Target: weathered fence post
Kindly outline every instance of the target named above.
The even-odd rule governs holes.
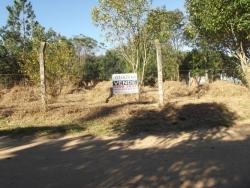
[[[192,79],[191,75],[191,71],[189,69],[188,74],[188,86],[191,87],[192,82],[191,78]]]
[[[158,77],[158,81],[159,97],[159,106],[162,107],[163,107],[164,103],[163,88],[163,81],[162,64],[162,60],[161,45],[159,41],[160,40],[155,40],[156,51],[157,55],[157,63]]]
[[[41,98],[42,102],[43,110],[46,111],[47,100],[46,99],[46,87],[45,72],[45,68],[44,55],[46,46],[46,42],[41,42],[40,50],[39,55],[40,71],[40,80],[41,94]]]

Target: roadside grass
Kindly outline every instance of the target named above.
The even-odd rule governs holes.
[[[0,128],[5,126],[6,124],[7,126],[7,122],[6,118],[2,117],[0,117]]]
[[[39,123],[41,124],[0,124],[0,135],[22,136],[31,135],[42,135],[59,134],[63,135],[70,134],[89,134],[97,136],[110,136],[133,135],[144,133],[154,134],[158,133],[185,132],[208,129],[219,129],[222,127],[229,127],[234,125],[238,117],[236,113],[229,110],[224,104],[216,103],[206,103],[190,104],[179,106],[173,103],[169,103],[164,108],[160,109],[153,105],[147,104],[141,105],[135,104],[111,106],[100,107],[97,109],[93,109],[90,113],[83,117],[66,122],[50,125]]]
[[[8,127],[1,125],[0,128],[0,136],[23,137],[21,136],[36,136],[47,135],[58,134],[63,135],[79,133],[83,131],[84,131],[84,127],[76,124],[63,124],[61,125],[53,125],[47,126],[27,125],[16,125],[6,126]]]
[[[40,110],[40,103],[34,99],[37,94],[33,91],[32,94],[26,94],[27,97],[17,97],[19,90],[16,86],[15,92],[8,92],[0,103],[0,136],[52,135],[55,134],[65,135],[70,134],[89,134],[97,136],[114,136],[147,133],[151,134],[158,133],[184,132],[208,129],[219,129],[222,127],[229,127],[243,123],[245,124],[250,123],[250,96],[246,89],[241,86],[236,86],[231,84],[215,83],[209,86],[208,92],[198,99],[196,96],[190,95],[189,88],[178,83],[178,89],[175,82],[165,83],[165,98],[166,104],[164,108],[159,109],[156,102],[157,92],[154,88],[144,88],[143,98],[143,102],[138,103],[134,96],[116,96],[110,99],[110,103],[106,103],[106,99],[109,95],[109,83],[97,86],[93,90],[70,94],[65,94],[57,99],[54,103],[50,103],[48,109],[45,113]],[[25,90],[21,88],[21,94],[25,95]],[[32,91],[32,89],[26,91]],[[224,89],[219,88],[220,86]]]

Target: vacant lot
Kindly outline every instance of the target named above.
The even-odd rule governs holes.
[[[136,96],[118,96],[110,97],[110,82],[102,82],[91,90],[78,89],[73,87],[64,88],[61,95],[56,98],[50,98],[47,112],[42,113],[40,107],[38,88],[18,87],[1,91],[0,114],[0,187],[156,187],[249,187],[250,138],[250,97],[249,92],[246,88],[223,82],[217,82],[196,90],[177,82],[165,82],[165,96],[166,104],[164,108],[158,109],[156,102],[157,96],[156,88],[146,87],[140,101],[138,101]]]
[[[71,87],[63,88],[61,95],[55,98],[49,97],[48,112],[41,112],[41,106],[39,94],[39,88],[29,87],[15,87],[9,90],[1,90],[0,113],[0,134],[4,135],[8,134],[15,135],[40,133],[84,133],[102,136],[113,136],[138,133],[150,131],[160,132],[179,131],[190,131],[198,129],[220,127],[229,127],[235,125],[242,125],[250,123],[250,98],[249,90],[241,86],[238,86],[224,82],[216,82],[199,89],[189,88],[185,85],[178,82],[165,82],[165,107],[162,109],[158,109],[157,100],[157,88],[145,87],[139,102],[138,97],[133,95],[125,96],[116,96],[110,97],[111,82],[100,82],[95,88],[88,90]]]

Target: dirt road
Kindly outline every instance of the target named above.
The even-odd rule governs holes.
[[[65,188],[69,187],[76,188],[86,188],[103,187],[107,188],[116,187],[139,187],[143,188],[152,187],[165,187],[170,188],[178,187],[182,188],[205,187],[238,187],[236,188],[250,187],[250,125],[248,126],[226,129],[203,131],[197,131],[189,133],[183,133],[163,135],[151,135],[141,134],[133,137],[105,138],[98,138],[91,136],[80,136],[45,138],[46,137],[36,138],[27,137],[25,138],[16,138],[0,137],[0,187],[3,188]]]

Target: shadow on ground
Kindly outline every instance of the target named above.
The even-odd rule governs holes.
[[[147,102],[129,102],[127,103],[120,104],[116,105],[113,105],[101,106],[91,110],[91,112],[84,117],[81,118],[77,121],[80,122],[93,121],[100,118],[106,118],[109,116],[111,116],[123,109],[125,108],[130,109],[134,107],[138,107],[143,108],[143,107],[155,103]]]
[[[203,103],[199,104],[190,104],[178,107],[173,104],[166,105],[162,110],[136,110],[133,112],[133,117],[125,121],[124,126],[119,126],[119,122],[124,122],[123,120],[118,120],[118,126],[114,127],[114,131],[129,133],[154,132],[169,132],[192,131],[206,129],[219,129],[223,127],[228,127],[232,126],[237,118],[237,115],[233,112],[229,111],[225,105],[216,103]]]
[[[213,129],[214,131],[218,131],[222,128],[227,128],[234,125],[238,117],[236,113],[229,110],[224,104],[216,103],[201,103],[197,104],[189,104],[182,106],[178,106],[175,104],[169,104],[160,110],[155,108],[146,108],[130,105],[118,105],[112,106],[102,107],[92,112],[85,117],[77,121],[82,122],[94,121],[98,119],[108,118],[111,116],[117,116],[118,118],[114,118],[109,127],[111,131],[118,134],[127,135],[144,133],[148,133],[152,134],[157,133],[185,132],[201,130],[206,130]],[[124,118],[122,115],[124,107],[129,108],[129,112],[128,117]],[[119,115],[123,117],[119,118]]]
[[[147,103],[128,103],[126,104],[103,106],[91,109],[87,115],[68,124],[45,126],[35,126],[21,127],[15,126],[12,128],[4,129],[0,129],[0,136],[7,135],[15,136],[30,135],[39,133],[56,134],[54,133],[66,134],[70,132],[79,132],[88,131],[94,124],[97,132],[101,128],[108,132],[118,135],[131,135],[143,133],[151,134],[166,133],[175,133],[205,130],[213,130],[214,132],[218,131],[222,128],[227,128],[233,125],[237,119],[237,114],[229,110],[224,104],[216,103],[209,103],[189,104],[182,106],[178,106],[175,104],[168,104],[160,110]],[[107,121],[109,125],[104,125],[102,121]],[[126,112],[128,114],[122,114]]]
[[[82,187],[86,188],[101,187],[105,188],[116,187],[143,187],[141,188],[161,187],[174,188],[179,187],[183,188],[214,187],[232,187],[242,188],[250,186],[249,172],[250,154],[249,149],[250,145],[250,141],[249,137],[239,141],[225,141],[214,139],[207,139],[187,140],[168,148],[152,147],[141,149],[132,149],[128,147],[132,145],[132,140],[124,140],[120,138],[105,140],[95,138],[91,136],[84,136],[76,138],[70,138],[62,140],[53,139],[45,143],[31,147],[25,147],[25,144],[20,143],[10,144],[4,148],[5,153],[0,149],[0,184],[2,188],[22,187],[31,188],[35,187],[40,188],[48,187],[53,188]],[[10,157],[2,158],[7,151],[10,150]],[[4,138],[0,140],[4,143]]]
[[[0,119],[3,119],[11,116],[14,112],[14,111],[13,107],[0,107]]]
[[[23,137],[21,136],[36,136],[40,134],[49,134],[47,135],[59,134],[62,136],[63,136],[70,133],[80,132],[85,131],[85,127],[81,125],[77,124],[67,124],[63,125],[59,125],[43,126],[34,126],[22,127],[18,127],[2,130],[0,130],[0,136]]]
[[[122,134],[119,138],[101,139],[89,135],[71,138],[55,138],[47,139],[43,142],[32,145],[37,142],[34,137],[26,139],[18,138],[0,137],[0,184],[2,188],[29,187],[53,188],[82,187],[86,188],[101,187],[105,188],[116,187],[140,187],[144,188],[159,187],[173,188],[226,187],[246,188],[250,186],[249,172],[250,152],[250,140],[249,136],[250,128],[241,132],[241,139],[223,139],[230,134],[228,130],[237,118],[236,114],[228,110],[224,105],[216,103],[204,103],[200,104],[190,104],[179,107],[174,104],[168,104],[161,110],[153,110],[131,107],[130,117],[125,120],[119,119],[111,125],[111,129],[115,132]],[[30,129],[31,133],[44,130],[55,133],[70,129],[85,129],[80,124],[86,122],[111,116],[122,111],[123,105],[109,107],[104,107],[92,112],[86,117],[79,120],[79,124],[53,127],[39,127]],[[149,135],[155,135],[165,144],[151,144],[150,139],[147,141]],[[180,135],[184,132],[188,132],[188,137],[184,139]],[[1,131],[1,135],[13,134],[13,132]],[[137,145],[138,141],[144,143],[143,147]],[[214,136],[220,132],[220,136]]]

